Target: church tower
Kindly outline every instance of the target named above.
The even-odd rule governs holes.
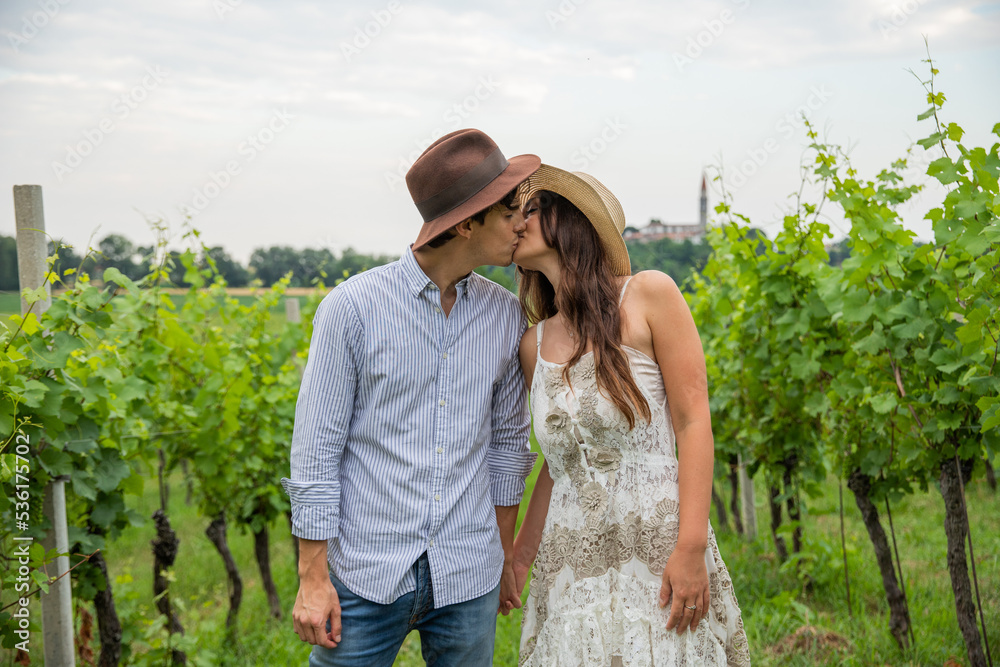
[[[707,228],[707,186],[705,173],[703,171],[700,199],[700,209],[699,224],[702,237],[705,235]]]

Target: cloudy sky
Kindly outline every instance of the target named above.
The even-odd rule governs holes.
[[[261,0],[2,0],[0,15],[0,173],[8,203],[0,206],[0,235],[15,233],[10,185],[43,185],[47,229],[79,247],[115,231],[143,244],[153,239],[146,220],[163,219],[180,241],[186,210],[207,244],[224,246],[244,262],[255,247],[283,244],[397,254],[415,237],[420,222],[401,177],[424,146],[453,128],[478,127],[493,136],[507,156],[533,152],[549,164],[592,173],[620,197],[630,224],[643,227],[654,216],[672,224],[696,221],[701,170],[721,165],[738,207],[763,228],[772,230],[797,187],[807,138],[796,116],[804,111],[829,140],[851,147],[854,164],[870,178],[932,129],[915,118],[927,106],[920,83],[907,69],[926,74],[924,35],[940,70],[937,87],[949,97],[943,115],[966,128],[966,145],[993,145],[990,129],[1000,118],[1000,3],[971,0],[724,0],[697,2],[570,0],[459,2],[451,0],[324,2]],[[920,219],[941,193],[933,188],[905,211],[907,226],[929,239],[929,226]],[[843,229],[835,208],[827,207],[834,225]],[[709,204],[719,201],[716,183]]]

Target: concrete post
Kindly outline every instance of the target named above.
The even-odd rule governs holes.
[[[41,186],[33,185],[13,186],[16,223],[16,242],[18,261],[20,290],[35,289],[42,285],[47,271],[46,259],[48,254],[43,210]],[[47,298],[43,301],[37,302],[32,310],[39,317],[47,310],[51,302],[51,285],[46,285]],[[28,306],[22,295],[21,302],[22,315],[27,312]]]
[[[37,289],[43,283],[47,270],[47,239],[45,232],[41,185],[20,185],[13,188],[17,234],[16,239],[20,289]],[[50,585],[48,593],[41,596],[44,654],[44,664],[62,667],[75,667],[74,638],[71,592],[71,577],[67,575]],[[41,542],[47,551],[54,548],[61,553],[69,552],[65,499],[65,477],[53,479],[45,489],[43,510],[53,527]],[[47,298],[34,304],[31,310],[38,317],[51,305],[51,285],[46,285]],[[69,556],[62,556],[56,559],[56,572],[61,575],[69,570]],[[21,304],[22,315],[28,311],[28,306],[22,295]]]
[[[301,320],[300,304],[297,297],[285,297],[285,303],[286,317],[288,322],[295,323],[299,323]]]
[[[752,541],[757,539],[757,526],[755,502],[755,493],[752,478],[747,474],[746,465],[743,461],[742,456],[738,454],[738,473],[739,485],[741,492],[741,511],[745,536]]]

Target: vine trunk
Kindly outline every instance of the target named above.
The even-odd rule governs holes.
[[[206,534],[216,548],[223,560],[228,577],[230,593],[230,608],[227,615],[226,624],[227,629],[234,630],[242,597],[242,581],[227,541],[225,512],[220,512],[212,521],[206,529]]]
[[[958,624],[963,637],[971,667],[986,667],[987,661],[983,649],[976,619],[976,607],[973,597],[966,558],[965,540],[969,530],[959,474],[963,474],[963,480],[967,481],[971,477],[972,461],[963,462],[961,472],[955,459],[950,457],[941,464],[940,490],[945,506],[945,516],[944,525],[947,538],[947,561],[955,602]]]
[[[276,619],[282,618],[280,602],[275,584],[272,576],[269,553],[269,533],[266,523],[260,530],[254,532],[254,545],[255,555],[259,568],[263,584],[268,600],[271,616]]]
[[[847,479],[848,486],[853,493],[870,538],[882,578],[883,586],[890,609],[890,631],[902,650],[909,649],[910,617],[907,602],[898,581],[892,559],[892,552],[880,521],[878,511],[870,497],[871,489],[871,477],[855,469]]]

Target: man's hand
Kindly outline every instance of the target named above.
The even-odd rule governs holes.
[[[299,539],[299,574],[300,584],[293,610],[293,626],[301,640],[310,644],[334,649],[341,640],[341,610],[339,597],[331,580],[327,560],[327,542],[323,540],[313,540]],[[330,633],[326,629],[327,621],[330,621]]]
[[[517,580],[513,569],[511,563],[505,563],[502,573],[500,583],[500,591],[498,612],[506,616],[515,608],[521,608],[520,589],[517,585]]]
[[[341,611],[338,594],[328,576],[321,579],[302,580],[298,592],[293,609],[293,619],[294,629],[303,642],[334,649],[341,640]],[[325,630],[328,619],[331,627],[330,633]]]
[[[521,608],[520,592],[516,585],[516,581],[512,567],[513,557],[513,544],[519,505],[510,506],[496,506],[495,510],[500,537],[504,555],[504,564],[501,576],[498,609],[498,614],[508,615],[515,608]]]

